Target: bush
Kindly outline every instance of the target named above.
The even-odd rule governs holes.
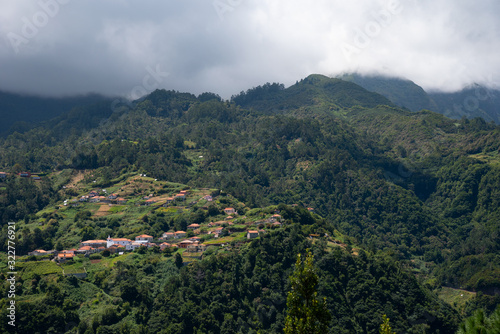
[[[97,254],[98,253],[94,254],[91,254],[89,257],[90,260],[102,259],[102,255],[101,254]]]

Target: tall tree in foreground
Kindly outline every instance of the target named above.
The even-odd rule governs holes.
[[[390,319],[384,313],[383,318],[383,322],[380,326],[379,333],[382,334],[395,334],[397,333],[393,332],[389,322]]]
[[[470,317],[465,320],[465,322],[461,324],[457,333],[458,334],[500,334],[500,306],[498,306],[491,316],[487,317],[483,309],[478,310]]]
[[[305,259],[298,255],[294,271],[290,277],[291,289],[287,297],[287,314],[284,330],[285,334],[298,334],[306,333],[310,334],[319,333],[326,333],[331,316],[327,308],[326,300],[318,300],[316,288],[319,280],[313,262],[313,256],[308,248]]]

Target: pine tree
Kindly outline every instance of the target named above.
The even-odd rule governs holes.
[[[318,300],[316,289],[319,279],[313,264],[313,256],[308,248],[305,259],[298,255],[294,271],[290,277],[290,281],[292,289],[288,294],[287,299],[287,315],[284,330],[285,334],[298,334],[306,333],[310,334],[319,333],[326,333],[331,316],[327,308],[326,299]]]

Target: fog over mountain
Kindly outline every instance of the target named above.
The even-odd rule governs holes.
[[[495,88],[500,82],[500,71],[497,58],[500,48],[498,11],[500,4],[492,0],[473,2],[447,0],[443,1],[388,0],[347,2],[322,0],[311,3],[296,1],[228,0],[176,2],[150,1],[146,2],[49,0],[26,2],[0,0],[0,90],[55,96],[96,92],[109,95],[117,94],[135,98],[160,88],[198,93],[212,91],[226,98],[243,90],[266,82],[280,82],[288,86],[312,73],[335,74],[345,72],[357,72],[365,74],[381,74],[408,78],[427,90],[456,91],[473,82]]]

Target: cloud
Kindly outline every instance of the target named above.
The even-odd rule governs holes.
[[[212,91],[226,98],[241,91],[266,82],[281,82],[289,85],[313,72],[331,75],[349,71],[376,73],[406,77],[427,89],[456,90],[472,82],[494,85],[500,83],[500,70],[496,57],[500,50],[500,24],[495,14],[500,12],[500,3],[490,0],[476,2],[443,0],[438,2],[427,0],[361,0],[354,2],[335,0],[318,0],[312,3],[295,0],[224,0],[156,1],[136,2],[117,0],[104,1],[45,0],[22,2],[0,0],[0,89],[4,90],[49,95],[62,95],[91,92],[130,96],[139,91],[135,87],[156,87],[198,93]],[[150,81],[148,68],[170,73],[157,82]]]

